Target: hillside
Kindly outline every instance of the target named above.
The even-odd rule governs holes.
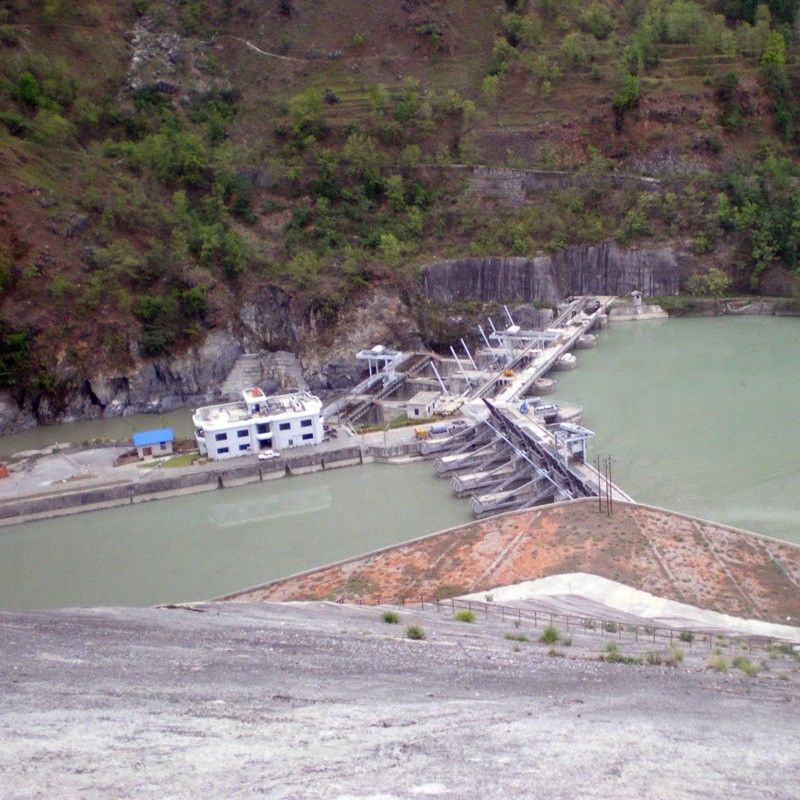
[[[293,0],[141,0],[71,4],[60,0],[9,0],[0,16],[0,392],[37,422],[109,411],[92,379],[122,380],[156,359],[155,373],[169,371],[172,358],[202,345],[211,332],[224,332],[247,350],[289,350],[309,365],[355,326],[365,341],[373,332],[394,344],[444,344],[448,333],[426,317],[447,318],[448,309],[433,308],[419,295],[419,268],[440,258],[555,255],[572,246],[614,243],[623,248],[672,248],[691,265],[683,290],[714,295],[729,289],[788,295],[794,288],[798,240],[797,157],[800,126],[794,4],[779,0],[757,6],[748,0],[560,3],[551,0],[352,2]],[[532,196],[504,189],[503,176],[545,170],[549,183]],[[516,172],[495,172],[488,184],[478,174],[483,166]],[[324,375],[314,388],[331,385]]]

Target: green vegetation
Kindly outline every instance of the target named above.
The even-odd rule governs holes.
[[[679,665],[683,661],[684,655],[683,651],[678,647],[671,645],[666,654],[663,662],[666,666],[675,667]]]
[[[381,613],[381,618],[384,623],[393,624],[398,624],[400,619],[397,613],[391,610],[386,610]]]
[[[728,668],[727,661],[720,655],[717,654],[710,657],[708,663],[709,668],[718,672],[726,672]]]
[[[108,6],[10,0],[0,15],[0,138],[5,184],[20,188],[13,198],[1,198],[0,283],[3,320],[0,387],[56,395],[64,373],[76,381],[105,366],[172,354],[202,340],[210,330],[230,327],[244,297],[275,286],[323,338],[365,288],[388,283],[414,293],[419,267],[439,257],[556,254],[571,246],[616,242],[623,246],[691,242],[693,271],[682,290],[696,297],[720,297],[732,291],[766,291],[778,283],[787,294],[800,276],[800,208],[797,191],[800,119],[796,88],[799,47],[795,4],[785,2],[662,0],[475,4],[462,1],[427,8],[423,20],[401,5],[367,11],[356,28],[324,14],[301,14],[292,0],[234,15],[232,4],[199,0],[140,0]],[[566,172],[527,203],[501,182],[476,194],[470,168],[482,166]],[[251,29],[264,29],[256,51],[239,45]],[[430,344],[447,345],[437,330],[425,330]],[[208,47],[212,36],[225,37],[231,48]],[[68,370],[61,360],[70,344],[74,350]]]
[[[600,660],[612,663],[620,663],[632,665],[643,665],[643,659],[629,656],[625,656],[620,652],[617,642],[610,642],[606,647],[604,653],[600,655]]]
[[[561,637],[559,630],[553,626],[547,626],[539,638],[540,643],[552,644],[557,643]]]
[[[742,656],[738,656],[733,659],[732,663],[733,667],[742,671],[749,677],[754,677],[759,673],[760,669],[747,658]]]
[[[406,638],[413,640],[425,640],[427,636],[423,628],[416,624],[412,624],[407,627],[406,632]]]
[[[173,456],[163,462],[163,466],[167,468],[174,468],[190,466],[198,457],[198,453],[187,453]]]
[[[475,614],[471,610],[464,609],[457,611],[454,615],[454,620],[462,622],[471,623],[475,622]]]
[[[505,632],[505,638],[512,641],[521,642],[526,642],[530,641],[528,636],[524,634],[513,632]]]

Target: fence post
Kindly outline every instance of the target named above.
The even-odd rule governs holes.
[[[534,610],[534,627],[537,627],[538,629],[538,616],[537,611]]]
[[[420,600],[421,606],[421,610],[424,610],[424,596],[421,596]]]

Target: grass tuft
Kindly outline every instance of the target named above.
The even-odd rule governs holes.
[[[733,667],[738,669],[745,673],[748,677],[753,677],[757,675],[759,671],[758,667],[750,662],[749,659],[743,656],[738,656],[733,659]]]
[[[425,640],[427,636],[424,630],[420,625],[412,624],[407,627],[406,631],[406,635],[408,639],[415,640]]]
[[[505,633],[505,639],[518,642],[529,642],[529,637],[524,634],[512,632]]]
[[[547,626],[539,638],[539,642],[547,644],[556,644],[560,639],[560,634],[557,628],[553,626]]]
[[[463,609],[455,613],[454,619],[461,622],[471,623],[475,623],[475,614],[470,610]]]
[[[387,610],[381,614],[381,618],[383,622],[391,624],[395,624],[399,623],[399,615],[395,611]]]
[[[728,668],[727,662],[722,656],[718,655],[714,655],[709,658],[708,667],[718,672],[726,672]]]

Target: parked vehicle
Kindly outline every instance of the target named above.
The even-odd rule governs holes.
[[[258,454],[258,459],[264,461],[275,459],[280,457],[280,453],[270,449],[268,449],[263,451]]]

